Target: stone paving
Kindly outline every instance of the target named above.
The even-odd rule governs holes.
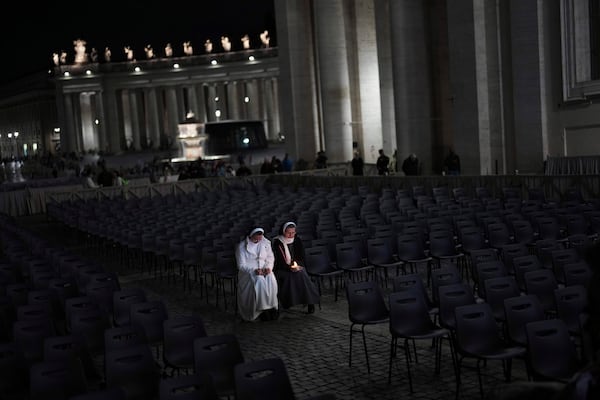
[[[390,348],[390,336],[387,324],[366,327],[366,332],[371,370],[368,374],[360,333],[354,335],[352,366],[348,365],[350,323],[348,319],[347,302],[342,294],[336,303],[331,288],[324,288],[321,309],[310,315],[299,306],[282,312],[278,321],[248,323],[242,321],[236,314],[230,297],[226,311],[222,300],[216,308],[214,290],[210,290],[207,297],[201,297],[197,284],[191,291],[184,291],[181,280],[175,282],[157,278],[123,267],[110,252],[86,247],[77,237],[62,230],[61,226],[49,222],[43,217],[28,217],[19,222],[46,237],[52,238],[73,251],[102,262],[106,268],[118,270],[122,287],[135,286],[146,288],[150,298],[164,300],[171,315],[198,313],[203,317],[208,334],[234,333],[238,337],[246,361],[280,356],[285,364],[298,400],[325,393],[334,394],[336,399],[450,399],[455,397],[455,376],[450,355],[448,341],[444,340],[442,355],[442,366],[440,375],[434,375],[433,351],[430,341],[416,341],[418,363],[412,363],[412,370],[414,393],[410,394],[402,348],[398,348],[398,357],[394,359],[391,383],[388,384],[388,368]],[[459,399],[480,399],[476,370],[472,368],[463,368]],[[488,362],[484,369],[484,389],[489,390],[504,385],[501,362]],[[523,360],[516,360],[513,364],[513,381],[526,381]],[[464,365],[475,366],[469,359]]]

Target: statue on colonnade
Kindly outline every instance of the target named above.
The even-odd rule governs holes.
[[[96,63],[98,60],[98,53],[94,46],[91,50],[90,54],[90,58],[92,63]]]
[[[147,45],[146,45],[144,49],[146,54],[146,58],[148,59],[152,59],[155,57],[153,49],[151,45],[149,44]]]
[[[211,53],[213,50],[213,45],[210,39],[207,39],[204,44],[206,54],[207,53]]]
[[[60,64],[66,64],[67,62],[67,55],[66,51],[62,50],[61,51],[59,59]]]
[[[270,43],[270,39],[268,30],[264,30],[260,35],[259,34],[263,49],[264,48],[268,48]]]
[[[172,57],[173,53],[173,51],[172,47],[170,43],[167,43],[165,47],[165,56],[168,57]]]
[[[104,54],[104,58],[106,62],[110,62],[111,60],[111,55],[112,55],[111,51],[109,47],[105,47]]]
[[[55,66],[59,66],[60,61],[59,58],[59,54],[57,53],[53,53],[52,56],[52,61]]]
[[[88,56],[86,52],[86,41],[81,39],[77,39],[73,41],[73,42],[75,53],[74,63],[79,64],[84,63],[88,61]]]
[[[223,50],[227,52],[231,51],[231,43],[228,37],[226,36],[222,36],[221,39],[221,43]]]
[[[192,41],[187,41],[183,43],[183,47],[184,53],[185,55],[189,56],[193,55],[193,48],[191,42]]]
[[[130,46],[125,46],[124,48],[124,52],[128,61],[133,61],[134,59],[133,55],[133,51]]]
[[[241,39],[243,49],[250,49],[250,39],[248,35],[246,33]]]

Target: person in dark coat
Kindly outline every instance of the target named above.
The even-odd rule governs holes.
[[[419,161],[416,155],[417,154],[412,153],[405,159],[403,163],[402,168],[403,171],[406,176],[414,176],[419,175],[420,165],[419,166]]]
[[[273,269],[278,282],[280,303],[284,309],[301,304],[307,304],[307,313],[314,313],[316,304],[320,303],[320,297],[318,289],[309,276],[305,268],[305,254],[303,242],[300,238],[296,236],[296,224],[293,222],[286,222],[281,227],[278,235],[273,241],[273,250],[275,261]]]

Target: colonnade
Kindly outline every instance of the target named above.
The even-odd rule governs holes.
[[[164,68],[154,69],[143,75],[132,73],[126,75],[108,72],[97,73],[91,79],[87,76],[59,78],[57,87],[59,99],[59,119],[64,125],[61,130],[61,144],[63,151],[80,151],[99,150],[114,153],[130,150],[137,151],[148,149],[177,149],[178,124],[191,121],[203,123],[230,120],[259,120],[263,122],[268,139],[276,140],[280,132],[279,121],[277,68],[257,68],[256,62],[247,66],[249,71],[242,73],[246,68],[241,62],[233,66],[222,65],[217,73],[201,67],[183,73],[175,70],[169,65]]]

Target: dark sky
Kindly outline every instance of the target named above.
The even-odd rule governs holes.
[[[123,48],[128,45],[133,49],[135,58],[145,59],[144,47],[150,44],[158,56],[163,56],[166,43],[171,43],[175,57],[183,55],[183,41],[191,41],[195,54],[204,54],[203,42],[210,38],[217,52],[220,48],[220,36],[229,36],[234,50],[242,48],[240,38],[246,33],[251,37],[251,47],[259,47],[259,33],[266,29],[270,32],[272,46],[276,44],[276,38],[273,0],[198,0],[132,1],[124,0],[120,2],[113,0],[49,1],[38,4],[21,0],[10,4],[14,11],[4,13],[0,27],[0,48],[2,59],[0,84],[15,78],[46,70],[52,66],[52,53],[66,51],[71,62],[74,55],[73,40],[80,38],[87,42],[87,51],[94,47],[99,51],[99,60],[103,60],[103,49],[107,46],[111,48],[113,62],[125,60]]]

